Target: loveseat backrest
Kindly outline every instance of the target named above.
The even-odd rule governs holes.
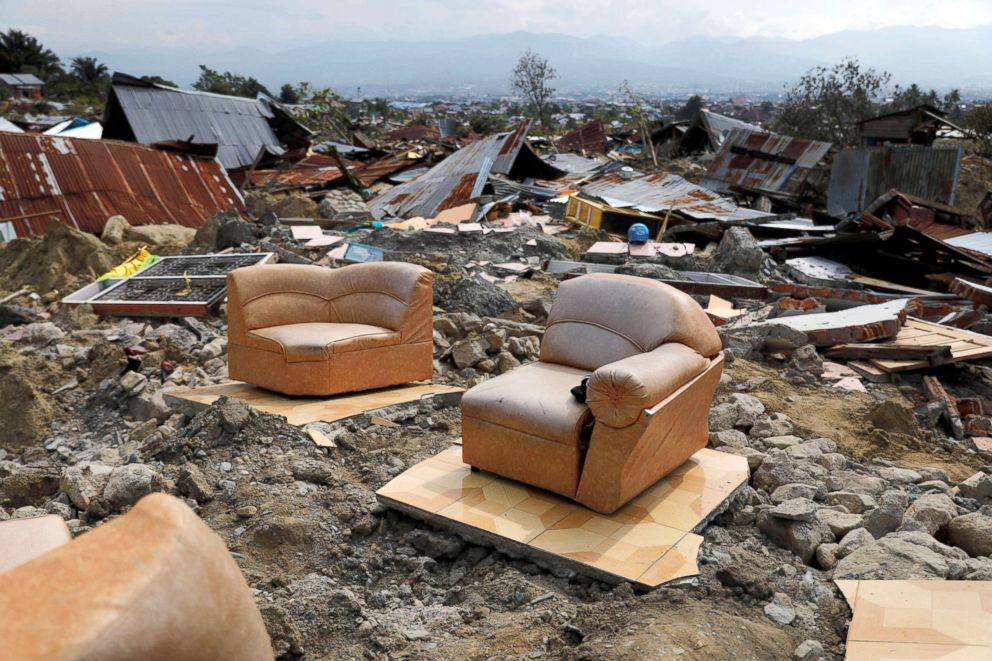
[[[650,351],[667,342],[681,342],[706,357],[716,356],[721,351],[721,342],[713,325],[700,306],[688,295],[672,287],[650,279],[619,274],[588,274],[562,283],[551,310],[541,348],[540,360],[592,371],[602,366],[633,355]]]
[[[254,329],[306,322],[357,323],[378,326],[401,332],[404,342],[427,341],[431,336],[432,274],[429,270],[408,263],[384,262],[369,264],[358,264],[336,269],[305,265],[259,265],[234,270],[228,276],[228,309],[229,331],[234,337]]]

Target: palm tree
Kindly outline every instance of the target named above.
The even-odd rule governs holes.
[[[58,57],[51,50],[44,47],[38,40],[22,31],[13,29],[0,33],[0,72],[15,73],[34,73],[43,77],[49,76],[61,72],[61,65]]]
[[[107,77],[108,73],[108,68],[103,64],[97,61],[96,58],[80,56],[71,59],[71,63],[70,70],[73,75],[85,83],[92,83],[97,82]]]

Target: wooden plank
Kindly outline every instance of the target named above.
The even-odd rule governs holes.
[[[936,366],[950,361],[952,357],[952,347],[947,345],[888,344],[857,344],[853,343],[831,346],[824,354],[832,358],[877,359],[900,360],[925,360],[931,365]]]
[[[318,429],[314,428],[308,428],[306,431],[310,437],[318,447],[329,448],[338,448],[335,442]]]
[[[930,339],[932,345],[951,345],[952,357],[949,362],[953,363],[965,360],[992,357],[992,337],[966,330],[944,326],[913,317],[908,317],[902,331],[897,334],[894,342],[900,344],[925,344],[918,340],[922,337]],[[926,368],[930,364],[925,361],[897,361],[873,359],[870,363],[886,372],[898,372]]]
[[[234,382],[198,388],[177,390],[166,393],[167,400],[183,400],[202,407],[208,406],[222,396],[234,397],[245,401],[258,410],[276,415],[286,416],[289,425],[302,426],[316,422],[334,422],[397,405],[415,402],[427,397],[464,392],[461,388],[437,384],[408,384],[390,388],[338,395],[326,398],[291,397],[268,391],[246,383]]]

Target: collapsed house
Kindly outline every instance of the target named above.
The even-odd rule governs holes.
[[[114,73],[104,112],[104,137],[150,145],[165,143],[214,152],[223,167],[230,172],[244,170],[259,162],[269,162],[284,155],[288,149],[297,149],[308,145],[310,132],[275,102],[265,97],[254,99],[178,89],[146,81],[121,73]]]
[[[911,145],[932,146],[938,138],[964,138],[968,132],[947,119],[944,112],[930,105],[921,105],[912,108],[887,113],[863,120],[857,124],[862,147],[872,147],[886,145]]]
[[[747,132],[767,132],[759,126],[719,114],[702,108],[695,119],[670,123],[654,131],[651,135],[651,141],[655,144],[664,146],[669,145],[669,152],[676,156],[684,156],[706,152],[716,152],[720,150],[729,134],[735,130]]]

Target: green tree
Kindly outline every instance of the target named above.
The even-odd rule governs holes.
[[[976,107],[964,114],[964,125],[969,129],[976,152],[983,157],[992,158],[992,105],[985,105]]]
[[[292,105],[298,103],[300,99],[293,85],[286,83],[280,89],[279,100],[284,103]]]
[[[692,95],[686,102],[676,113],[676,120],[694,120],[705,107],[705,103],[701,96],[697,95]]]
[[[70,73],[84,83],[92,84],[100,82],[108,77],[108,70],[105,64],[98,62],[96,58],[80,56],[71,59],[70,64]]]
[[[62,71],[59,59],[54,52],[46,48],[35,38],[22,31],[14,29],[10,29],[0,34],[0,71],[14,73],[33,73],[46,80]]]
[[[777,132],[794,136],[831,142],[839,146],[849,146],[856,142],[858,134],[857,123],[877,113],[880,94],[891,78],[889,73],[862,67],[856,58],[846,58],[833,67],[814,67],[791,88],[787,88],[786,97],[774,127]]]
[[[471,114],[468,118],[468,125],[474,133],[481,135],[490,135],[507,130],[507,121],[505,116],[478,112]]]
[[[253,77],[247,77],[228,72],[221,73],[199,64],[200,76],[193,85],[193,89],[220,94],[247,97],[255,97],[260,92],[272,97],[268,89]]]
[[[556,90],[548,85],[557,75],[556,70],[550,66],[547,59],[528,49],[520,57],[512,73],[511,85],[514,90],[526,98],[534,116],[538,118],[545,132],[548,132],[548,108],[550,99]]]
[[[300,101],[300,107],[294,111],[294,115],[306,126],[316,133],[317,140],[332,140],[347,143],[351,142],[351,126],[345,111],[345,107],[336,91],[331,88],[315,88],[305,81],[297,86],[295,91]]]

